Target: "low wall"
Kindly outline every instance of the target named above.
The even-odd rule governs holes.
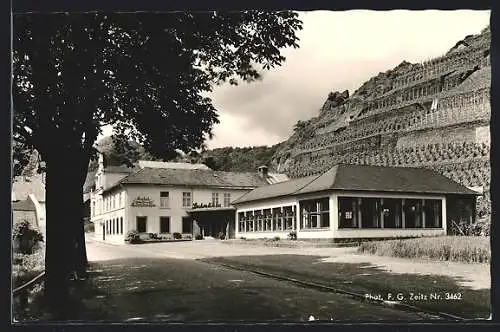
[[[347,239],[366,238],[390,238],[409,237],[432,236],[446,235],[446,231],[443,229],[340,229],[335,231],[333,237],[336,239],[349,238]]]

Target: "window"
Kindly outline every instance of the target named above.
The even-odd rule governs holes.
[[[145,216],[141,217],[136,217],[136,228],[139,233],[145,233],[147,229],[147,217],[143,217]]]
[[[190,208],[192,207],[191,198],[191,192],[184,192],[182,193],[183,197],[183,207],[186,208]]]
[[[255,229],[255,221],[253,212],[249,211],[250,212],[246,212],[246,231],[249,232],[253,232]]]
[[[164,216],[160,217],[160,233],[170,233],[170,217],[167,217]]]
[[[287,206],[283,208],[284,222],[285,230],[293,230],[293,224],[295,216],[294,211],[292,206]]]
[[[229,207],[231,202],[231,194],[229,193],[224,193],[224,207]]]
[[[441,200],[429,200],[424,201],[425,224],[425,228],[442,228],[442,204]]]
[[[300,202],[302,221],[302,226],[301,228],[305,229],[324,228],[328,228],[330,224],[329,221],[329,198],[321,198],[323,199],[318,199],[302,201]]]
[[[273,222],[272,229],[275,231],[282,231],[283,229],[283,220],[281,210],[280,208],[273,208],[272,211],[272,224]]]
[[[263,217],[262,212],[263,211],[259,210],[255,212],[256,218],[256,231],[260,232],[263,231]]]
[[[405,211],[405,228],[422,228],[422,199],[406,199],[405,202],[404,213]]]
[[[160,192],[160,208],[169,208],[169,192]]]
[[[338,197],[339,221],[339,228],[358,228],[358,199],[354,197]]]
[[[380,198],[361,198],[361,204],[360,208],[361,212],[361,222],[362,228],[380,228]]]
[[[383,228],[402,228],[402,200],[398,199],[384,198],[382,201],[382,208]]]
[[[182,217],[182,233],[189,234],[193,233],[192,232],[193,227],[192,219],[189,217]]]
[[[245,232],[245,225],[246,219],[245,221],[245,216],[244,212],[239,212],[238,215],[238,232]]]
[[[120,217],[120,234],[123,234],[123,217]]]
[[[121,191],[118,195],[118,206],[119,208],[122,207],[122,195]]]
[[[263,231],[272,231],[272,218],[271,209],[266,209],[263,211],[264,219]]]
[[[219,204],[219,193],[212,193],[212,206],[217,207]]]
[[[96,203],[94,200],[92,203],[92,216],[95,216],[96,212]]]

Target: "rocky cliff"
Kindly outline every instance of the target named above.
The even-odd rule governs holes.
[[[491,110],[489,101],[491,76],[490,63],[490,31],[487,27],[478,35],[468,36],[458,42],[444,55],[423,63],[411,63],[404,61],[396,67],[371,78],[351,95],[347,91],[330,93],[318,115],[308,121],[296,123],[293,134],[275,153],[272,160],[272,167],[294,178],[322,172],[338,162],[392,166],[423,167],[431,168],[469,187],[477,187],[486,193],[479,201],[478,216],[489,215],[489,186],[490,180],[489,151],[490,145],[489,122]]]

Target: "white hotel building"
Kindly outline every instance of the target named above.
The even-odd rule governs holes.
[[[285,175],[267,173],[267,167],[261,167],[258,172],[228,172],[214,171],[202,164],[139,161],[134,168],[119,166],[104,167],[102,154],[99,159],[99,165],[95,177],[95,185],[90,192],[90,220],[94,225],[96,239],[118,243],[124,243],[124,239],[128,231],[135,230],[141,233],[154,233],[161,235],[177,233],[193,236],[197,228],[205,236],[216,236],[222,232],[234,238],[234,208],[230,202],[257,187],[289,179]]]

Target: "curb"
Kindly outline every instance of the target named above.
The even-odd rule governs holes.
[[[234,266],[229,264],[215,262],[209,260],[210,263],[222,266],[230,269],[248,272],[262,276],[278,280],[287,281],[309,288],[313,288],[322,291],[327,291],[350,296],[358,300],[369,302],[391,308],[418,313],[422,313],[450,320],[467,321],[468,319],[454,315],[441,312],[434,312],[414,306],[395,301],[390,301],[371,299],[366,298],[364,295],[324,285],[283,276],[273,274],[261,271]]]

